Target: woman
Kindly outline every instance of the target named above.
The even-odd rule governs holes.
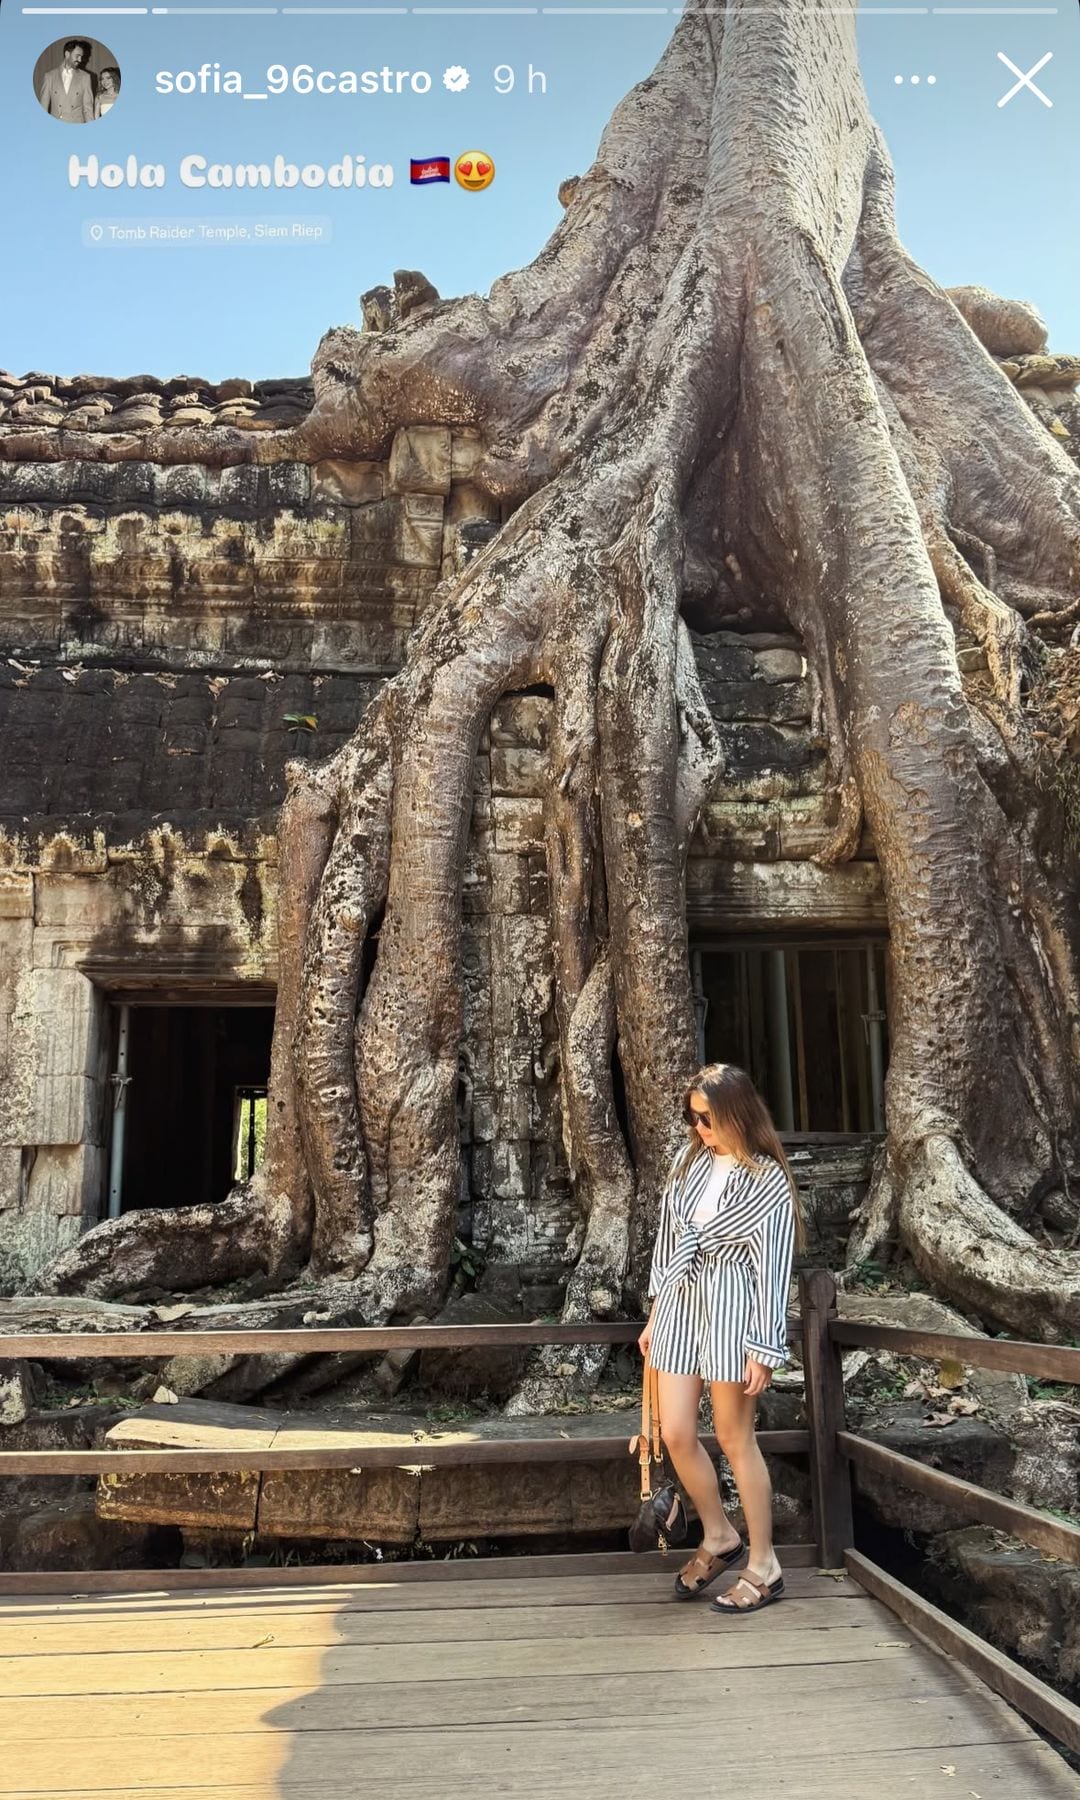
[[[712,1602],[713,1609],[738,1618],[783,1596],[783,1575],[772,1543],[772,1485],[755,1436],[755,1403],[787,1356],[786,1317],[794,1239],[802,1234],[797,1192],[771,1117],[747,1074],[732,1065],[714,1064],[700,1070],[684,1097],[689,1143],[675,1161],[665,1189],[649,1285],[652,1309],[638,1344],[657,1370],[662,1437],[683,1487],[694,1502],[703,1528],[702,1545],[675,1580],[676,1597],[687,1600],[701,1594],[727,1569],[746,1563],[736,1582]],[[748,1528],[748,1548],[723,1508],[715,1467],[697,1437],[700,1400],[705,1382],[710,1386],[715,1431],[734,1476]]]
[[[95,118],[100,119],[108,113],[119,97],[121,78],[119,69],[113,65],[102,69],[98,83],[98,90],[95,102]]]

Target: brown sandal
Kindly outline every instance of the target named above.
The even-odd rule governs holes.
[[[711,1601],[711,1611],[729,1616],[740,1616],[755,1612],[784,1597],[784,1581],[782,1575],[769,1584],[746,1571],[742,1571],[732,1586],[732,1591],[742,1582],[757,1591],[758,1598],[747,1605],[741,1605],[720,1595]]]
[[[679,1571],[674,1584],[675,1597],[680,1600],[692,1599],[704,1591],[726,1570],[735,1567],[748,1550],[741,1538],[730,1551],[713,1554],[699,1548],[689,1562]],[[689,1582],[683,1579],[697,1570],[697,1578]]]

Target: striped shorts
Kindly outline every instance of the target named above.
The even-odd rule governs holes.
[[[746,1341],[749,1334],[755,1294],[755,1273],[748,1257],[730,1258],[706,1257],[697,1278],[689,1284],[664,1288],[657,1298],[651,1344],[651,1362],[659,1372],[698,1375],[708,1382],[743,1382],[747,1357]]]

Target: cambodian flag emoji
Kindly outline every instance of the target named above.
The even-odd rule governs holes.
[[[422,159],[410,159],[410,180],[412,185],[425,185],[433,183],[449,183],[451,176],[451,162],[448,156],[438,156]]]

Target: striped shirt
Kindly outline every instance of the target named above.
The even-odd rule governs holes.
[[[738,1164],[728,1177],[715,1215],[702,1224],[693,1217],[714,1176],[714,1156],[705,1148],[696,1155],[682,1178],[671,1173],[664,1191],[649,1283],[649,1295],[659,1301],[652,1357],[658,1369],[703,1373],[707,1379],[740,1379],[746,1356],[775,1369],[788,1361],[786,1320],[794,1241],[794,1212],[787,1176],[780,1165],[766,1156],[753,1171]],[[701,1303],[705,1303],[708,1345],[702,1347]],[[682,1365],[693,1360],[710,1366],[692,1371]],[[723,1366],[724,1374],[709,1372]]]

